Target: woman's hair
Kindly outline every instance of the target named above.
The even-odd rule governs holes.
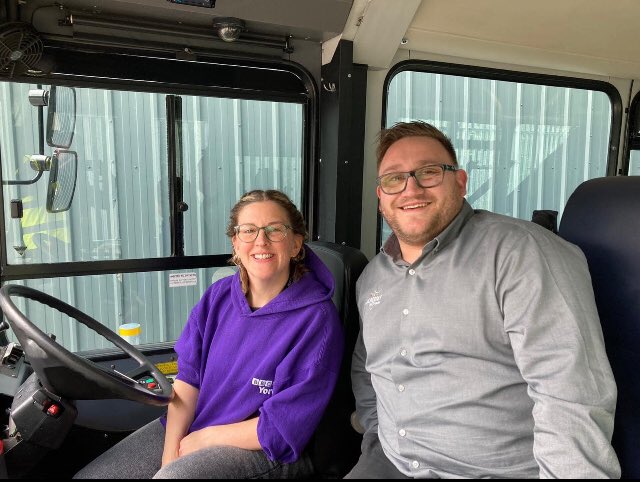
[[[406,137],[425,137],[433,139],[439,142],[450,155],[454,166],[458,166],[457,158],[455,150],[449,138],[441,131],[432,125],[422,121],[413,121],[409,122],[400,122],[387,129],[382,129],[378,135],[378,145],[376,150],[377,164],[377,169],[379,170],[382,160],[388,149],[396,142]]]
[[[284,209],[287,215],[288,220],[287,224],[291,227],[291,231],[295,234],[303,236],[303,242],[308,239],[305,223],[301,213],[285,193],[277,190],[252,190],[242,195],[240,199],[231,210],[226,233],[231,239],[236,234],[235,228],[238,224],[239,214],[243,208],[253,203],[258,202],[270,201],[274,202]],[[290,274],[290,278],[292,282],[298,281],[308,269],[304,264],[305,250],[304,246],[302,246],[297,256],[291,259]],[[239,257],[234,253],[229,261],[233,264],[237,265],[239,269],[242,289],[246,296],[248,292],[249,284],[248,274]]]

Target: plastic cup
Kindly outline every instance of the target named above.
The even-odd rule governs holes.
[[[127,323],[119,326],[118,332],[121,337],[129,343],[133,345],[139,345],[140,343],[141,325],[138,323]]]

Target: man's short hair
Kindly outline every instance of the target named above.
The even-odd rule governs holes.
[[[396,142],[406,137],[424,137],[431,138],[439,142],[445,148],[452,158],[453,165],[458,166],[457,158],[455,150],[449,138],[441,131],[429,123],[422,121],[412,121],[410,122],[399,122],[387,129],[382,129],[378,135],[378,145],[376,150],[377,164],[377,169],[379,170],[382,160],[388,149]]]

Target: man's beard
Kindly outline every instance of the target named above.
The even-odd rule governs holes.
[[[433,221],[424,227],[426,228],[419,232],[406,232],[395,219],[389,219],[383,214],[388,225],[389,225],[396,236],[400,241],[406,244],[414,246],[424,246],[440,232],[441,230],[432,235],[435,230]],[[434,220],[435,221],[439,221],[439,216]]]
[[[395,234],[398,240],[408,245],[421,247],[425,245],[441,233],[450,224],[460,211],[462,207],[462,201],[458,205],[454,202],[445,204],[445,208],[433,213],[431,219],[425,224],[423,229],[418,232],[409,232],[403,229],[396,216],[391,217],[387,217],[382,209],[381,212],[387,223]]]

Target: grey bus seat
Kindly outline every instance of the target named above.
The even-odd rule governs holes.
[[[355,406],[350,377],[351,357],[359,329],[359,316],[355,296],[355,285],[357,280],[368,261],[365,255],[357,249],[328,242],[315,241],[308,243],[315,254],[319,256],[334,276],[336,286],[333,299],[342,320],[346,340],[341,370],[331,401],[309,446],[317,477],[322,478],[342,478],[357,462],[360,452],[361,435],[355,432],[351,426],[350,418]]]
[[[565,239],[579,246],[587,258],[604,336],[607,353],[612,366],[618,389],[618,398],[613,438],[613,445],[621,464],[623,478],[640,478],[640,222],[640,177],[608,177],[590,180],[581,184],[570,197],[561,220],[560,235]]]

